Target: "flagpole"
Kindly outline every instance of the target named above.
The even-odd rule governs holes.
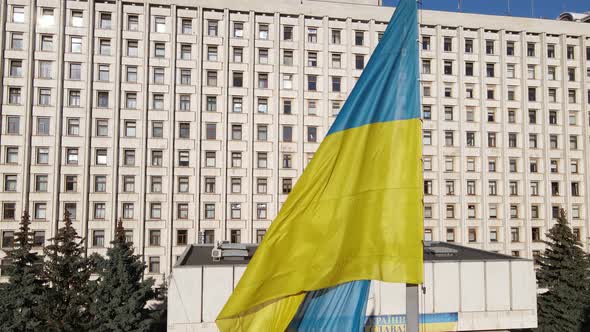
[[[419,332],[419,285],[415,284],[406,284],[406,332]],[[418,18],[418,32],[420,31],[420,16],[417,12]],[[417,38],[416,42],[419,46],[420,43],[420,34],[419,32]],[[418,8],[418,10],[421,6],[421,0],[416,0]],[[417,73],[418,77],[418,82],[421,82],[420,79],[419,73]],[[422,90],[420,86],[418,86],[420,94]],[[422,131],[422,128],[419,129]]]

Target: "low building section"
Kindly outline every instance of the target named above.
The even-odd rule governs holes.
[[[429,331],[482,331],[514,330],[537,327],[536,288],[533,261],[440,242],[427,242],[424,251],[424,281],[419,297],[421,321]],[[194,245],[187,248],[174,268],[170,279],[168,317],[168,331],[216,331],[215,318],[237,284],[257,246],[253,245],[232,245],[226,246]],[[405,285],[377,281],[372,283],[367,308],[365,331],[395,331],[405,329],[406,295]]]

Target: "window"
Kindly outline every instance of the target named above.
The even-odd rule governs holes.
[[[161,16],[157,16],[155,17],[154,18],[154,32],[163,33],[167,32],[166,31],[166,21],[165,17]]]
[[[518,227],[511,227],[511,242],[520,242],[519,229]]]
[[[571,103],[576,103],[576,90],[574,89],[568,89],[568,102]]]
[[[5,163],[10,164],[14,164],[18,163],[18,147],[7,147],[6,150],[6,154]]]
[[[122,204],[123,214],[123,219],[132,219],[134,216],[134,204],[132,203],[124,203]]]
[[[566,51],[566,55],[568,60],[574,60],[575,58],[575,46],[571,45],[567,45]]]
[[[355,45],[358,46],[363,46],[364,44],[364,31],[355,31]]]
[[[433,193],[433,181],[431,180],[424,180],[424,194],[427,195],[432,195]]]
[[[73,53],[82,53],[82,37],[77,36],[73,36],[71,37],[70,38],[70,51]]]
[[[34,203],[34,209],[33,218],[37,220],[46,220],[47,214],[46,215],[47,210],[47,206],[46,203]]]
[[[268,113],[268,99],[266,98],[258,98],[257,101],[258,105],[257,109],[259,113]]]
[[[150,203],[150,219],[161,219],[161,203]]]
[[[127,56],[132,57],[137,57],[139,56],[138,49],[138,41],[136,40],[128,40],[127,43]]]
[[[334,44],[341,44],[341,30],[337,29],[331,29],[331,43]]]
[[[4,191],[7,192],[15,192],[17,188],[17,175],[5,175],[4,178]]]
[[[122,183],[124,192],[135,192],[135,176],[131,175],[125,175],[124,174]]]
[[[551,192],[552,196],[558,196],[560,195],[559,190],[559,182],[555,181],[552,181],[551,184]]]
[[[258,35],[259,39],[266,40],[269,38],[269,25],[267,24],[259,24],[258,29]]]
[[[13,77],[22,77],[23,75],[23,65],[21,60],[10,60],[10,76]]]
[[[444,117],[445,121],[452,121],[453,119],[453,107],[451,106],[445,106],[444,109]]]
[[[424,208],[424,217],[428,219],[432,218],[433,216],[433,210],[431,205],[425,205]]]
[[[257,181],[257,194],[266,194],[267,192],[268,184],[268,180],[265,178],[258,178]]]
[[[25,12],[24,7],[18,6],[13,6],[12,9],[12,22],[17,23],[24,23],[25,21]]]
[[[569,138],[570,144],[570,150],[577,150],[578,148],[578,137],[575,135],[570,135],[570,140]]]
[[[424,130],[423,133],[423,144],[426,145],[432,145],[432,132],[429,130]]]
[[[73,220],[77,219],[77,204],[75,203],[64,203],[64,211],[68,213],[72,221]]]
[[[263,89],[267,89],[269,84],[268,73],[258,73],[258,88]]]
[[[192,32],[192,20],[189,18],[184,18],[182,19],[181,20],[181,29],[180,29],[182,34],[191,34]]]
[[[533,43],[529,42],[528,44],[527,42],[527,56],[532,57],[536,56],[535,55],[535,43]]]
[[[163,137],[163,122],[159,121],[153,121],[152,124],[152,137],[155,138],[159,138]]]
[[[528,100],[531,101],[535,101],[537,100],[536,95],[536,88],[534,87],[529,87],[528,90]]]
[[[191,58],[191,45],[189,44],[182,44],[180,47],[180,59],[183,60],[190,60]]]
[[[443,42],[443,50],[446,52],[452,52],[452,38],[450,37],[444,37]]]
[[[454,189],[454,184],[455,184],[453,180],[446,180],[445,183],[446,195],[451,195],[451,196],[455,194]]]
[[[152,83],[155,84],[164,84],[165,71],[163,67],[154,67],[153,70],[153,78]]]
[[[208,20],[207,23],[207,35],[213,37],[217,36],[218,34],[218,21],[214,20]]]
[[[21,89],[19,88],[9,88],[9,104],[16,105],[20,105],[21,103]]]
[[[190,152],[187,150],[180,150],[182,151],[178,151],[178,166],[181,167],[186,167],[190,166]]]
[[[470,195],[475,195],[476,187],[475,180],[468,180],[467,183],[467,194]]]
[[[556,125],[557,123],[557,111],[553,110],[552,110],[550,111],[549,112],[549,124]]]
[[[467,166],[466,168],[468,172],[475,172],[475,162],[476,162],[474,158],[468,158],[467,161]]]
[[[126,81],[130,83],[134,83],[137,82],[137,67],[135,66],[126,66]]]
[[[95,164],[98,165],[106,165],[107,163],[107,150],[105,149],[96,149],[95,156]],[[76,160],[77,158],[77,150],[76,152]]]
[[[285,142],[292,142],[293,138],[292,133],[293,135],[293,127],[291,126],[283,125],[282,128],[282,141]]]
[[[477,242],[477,233],[475,228],[469,228],[468,231],[468,241],[471,243]]]
[[[310,142],[317,142],[317,127],[313,126],[308,126],[307,129],[307,141]]]
[[[148,272],[154,274],[159,274],[160,272],[160,259],[159,257],[151,256],[153,257],[149,257],[148,264]]]
[[[494,180],[489,180],[488,183],[488,194],[492,196],[496,196],[497,194],[497,182]]]
[[[95,175],[94,180],[94,191],[97,192],[106,192],[106,176],[102,175]]]
[[[124,152],[124,156],[123,165],[126,166],[135,166],[135,150],[133,149],[125,149]]]
[[[446,231],[446,241],[449,242],[455,242],[455,230],[452,228],[447,228]]]
[[[162,177],[160,176],[151,176],[150,179],[150,191],[153,193],[161,193],[162,191]]]
[[[332,84],[332,91],[335,92],[341,92],[341,77],[336,76],[332,76],[331,78]]]
[[[179,124],[179,138],[187,139],[190,138],[190,123],[186,122],[182,122],[180,123]]]
[[[308,52],[308,57],[307,55],[308,60],[307,62],[307,66],[312,67],[317,67],[318,61],[318,56],[317,52]]]
[[[183,246],[187,245],[188,241],[188,230],[177,230],[176,241],[176,245],[179,246]]]
[[[77,165],[78,163],[78,148],[66,148],[66,163],[68,164],[72,164]]]
[[[580,196],[580,183],[578,182],[571,182],[571,195],[575,197]]]
[[[454,132],[452,131],[445,131],[445,146],[453,146],[454,144]]]
[[[50,61],[39,61],[39,78],[46,79],[52,79],[52,62]]]
[[[292,168],[292,155],[290,154],[283,154],[282,163],[283,168],[289,169]]]
[[[577,160],[571,160],[570,165],[570,171],[572,174],[576,174],[579,173],[579,161]]]
[[[243,108],[243,99],[240,97],[236,97],[232,98],[232,112],[237,113],[241,113]]]
[[[444,66],[444,74],[447,75],[452,75],[453,73],[453,61],[451,60],[446,60],[443,62]]]
[[[242,22],[234,22],[233,27],[233,37],[238,38],[242,38],[244,33],[244,23]]]
[[[6,133],[9,134],[18,135],[20,131],[20,117],[18,116],[7,116],[7,122]]]
[[[553,149],[558,149],[558,137],[559,136],[551,134],[553,135],[549,135],[550,144],[550,148]]]
[[[135,15],[128,15],[127,18],[127,30],[134,31],[138,31],[139,29],[139,16]]]
[[[509,133],[508,136],[508,144],[510,148],[516,148],[517,146],[517,133]]]
[[[103,12],[101,14],[100,12],[99,27],[102,29],[111,29],[111,13],[107,13]]]
[[[97,107],[102,108],[108,108],[109,106],[109,92],[107,91],[98,91],[97,94]]]
[[[69,136],[79,136],[80,134],[80,122],[79,118],[68,118],[67,120],[66,118],[67,134]]]
[[[73,175],[66,175],[65,178],[65,191],[68,192],[77,192],[77,182],[78,184],[77,176]],[[45,190],[47,185],[47,179],[45,175]]]
[[[230,215],[231,219],[241,219],[241,204],[239,203],[230,203]]]
[[[163,110],[164,108],[164,95],[162,94],[154,94],[152,98],[152,109],[157,110]]]
[[[431,105],[423,105],[422,107],[423,119],[428,120],[430,120],[432,117]]]
[[[232,140],[241,140],[242,138],[242,125],[237,124],[233,124],[232,126],[231,124],[231,131],[232,137],[231,135]]]
[[[257,229],[256,232],[256,239],[257,243],[259,243],[263,240],[264,234],[265,236],[266,230],[264,229]]]
[[[472,62],[465,62],[465,76],[473,76],[474,74],[474,63]]]
[[[49,160],[49,148],[45,147],[37,147],[36,152],[36,160],[37,164],[43,165],[44,164],[48,164]],[[10,159],[10,160],[14,159],[15,161],[13,162],[16,162],[16,156]],[[7,149],[7,154],[9,151],[7,147]],[[9,163],[9,161],[7,158],[7,163]]]
[[[217,72],[215,71],[207,71],[207,86],[217,86]]]
[[[465,53],[466,53],[470,54],[473,53],[474,45],[474,40],[472,39],[466,38],[465,41]]]
[[[431,74],[431,60],[429,59],[422,59],[422,74]]]
[[[23,50],[24,46],[23,41],[23,34],[21,33],[12,32],[11,35],[10,48],[13,50]],[[40,37],[43,39],[44,36]],[[43,46],[43,44],[40,45]]]
[[[485,41],[486,49],[486,54],[489,55],[493,55],[494,53],[494,41],[492,40],[487,40]]]
[[[2,234],[2,243],[1,247],[4,248],[13,248],[15,239],[13,231],[3,231]]]
[[[365,62],[364,55],[357,55],[359,54],[355,55],[355,69],[361,70],[364,69],[365,65]]]
[[[291,191],[293,182],[291,178],[283,178],[282,181],[282,194],[289,194]]]
[[[489,77],[494,77],[495,75],[495,65],[492,63],[487,63],[486,66],[486,76]]]
[[[92,233],[92,247],[96,247],[100,248],[104,247],[105,241],[105,234],[104,230],[93,230]]]
[[[266,125],[257,125],[257,140],[262,141],[267,141],[268,139],[268,126]]]
[[[455,209],[454,205],[447,205],[446,208],[446,218],[449,219],[454,219],[455,217]]]

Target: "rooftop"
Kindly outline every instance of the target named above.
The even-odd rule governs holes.
[[[518,260],[523,258],[515,257],[473,248],[458,245],[446,242],[425,242],[424,247],[424,259],[426,262],[447,261],[495,261]],[[257,244],[244,244],[247,253],[247,257],[227,257],[217,260],[212,257],[212,250],[216,247],[211,244],[193,244],[188,247],[181,256],[176,264],[176,267],[183,266],[217,266],[240,265],[246,265],[254,254],[258,246]]]

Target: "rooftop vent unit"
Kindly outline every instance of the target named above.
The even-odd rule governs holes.
[[[425,251],[437,257],[450,257],[455,256],[458,252],[458,250],[446,247],[440,246],[433,246],[431,245],[427,247],[426,246]]]
[[[212,250],[211,254],[213,261],[228,260],[244,260],[249,257],[249,252],[247,248],[244,244],[240,244],[225,242],[217,242],[216,246]]]

